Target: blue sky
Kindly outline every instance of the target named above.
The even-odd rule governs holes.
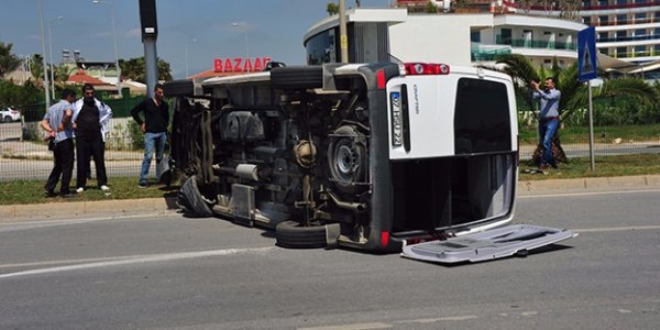
[[[177,78],[183,77],[186,69],[186,47],[188,51],[188,69],[190,74],[213,68],[213,59],[218,58],[245,57],[246,51],[251,58],[267,56],[290,65],[303,64],[305,59],[302,38],[310,26],[327,16],[326,7],[328,0],[156,0],[158,23],[157,55],[170,63],[173,75]],[[126,59],[143,56],[144,50],[140,35],[139,0],[103,0],[111,4],[95,4],[90,0],[43,0],[44,32],[47,41],[49,26],[51,30],[53,55],[56,64],[61,61],[61,49],[79,50],[84,58],[91,61],[114,61],[114,48],[111,19],[113,8],[119,57]],[[1,0],[0,23],[0,41],[13,44],[13,52],[18,55],[28,55],[42,52],[40,11],[39,0]],[[362,0],[361,7],[366,8],[387,7],[390,0]],[[347,7],[354,7],[354,1],[346,0]],[[54,20],[59,16],[63,16],[62,20]],[[47,42],[46,51],[48,56],[49,50]]]

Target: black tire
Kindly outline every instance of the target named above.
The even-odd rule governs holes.
[[[323,88],[323,68],[320,66],[293,66],[291,67],[278,67],[274,68],[270,71],[271,87],[278,89],[306,89]]]
[[[184,182],[177,194],[177,203],[187,214],[199,217],[211,217],[213,214],[207,202],[203,198],[198,188],[196,176],[193,175]]]
[[[189,79],[179,79],[181,80],[176,80],[164,83],[164,95],[167,97],[190,97],[194,96],[195,87],[193,81]]]
[[[322,248],[327,246],[326,231],[326,226],[319,226],[303,227],[296,221],[283,221],[277,225],[275,234],[276,238],[276,244],[281,247],[288,248]]]
[[[8,122],[6,123],[12,122],[12,118],[10,116],[6,116],[5,118],[4,116],[4,122]]]

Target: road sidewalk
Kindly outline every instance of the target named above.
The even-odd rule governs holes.
[[[92,218],[108,218],[112,219],[142,215],[165,216],[179,211],[176,205],[175,198],[164,198],[135,199],[123,200],[91,201],[51,202],[41,204],[15,205],[0,205],[0,223],[34,220],[54,220]],[[636,176],[589,178],[536,180],[526,181],[519,181],[517,188],[517,192],[520,197],[526,196],[605,191],[660,189],[660,175],[642,175]]]

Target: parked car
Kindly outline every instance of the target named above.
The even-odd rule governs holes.
[[[21,118],[21,114],[19,110],[13,107],[6,107],[2,106],[4,107],[0,107],[0,122],[8,122],[19,121]]]

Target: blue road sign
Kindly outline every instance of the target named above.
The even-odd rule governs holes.
[[[596,36],[594,27],[589,27],[578,32],[578,78],[580,82],[588,81],[597,77],[597,63],[595,39]]]

